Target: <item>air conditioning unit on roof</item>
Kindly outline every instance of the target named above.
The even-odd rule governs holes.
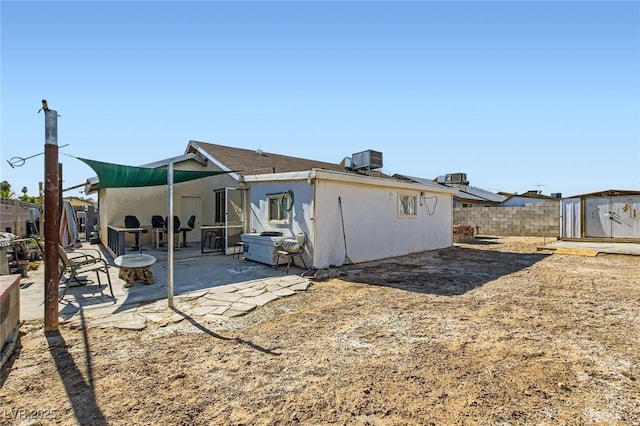
[[[455,184],[460,184],[467,185],[469,184],[466,173],[452,173],[446,175],[446,183]]]
[[[352,165],[354,169],[378,169],[383,167],[382,152],[370,150],[360,152],[352,154]]]

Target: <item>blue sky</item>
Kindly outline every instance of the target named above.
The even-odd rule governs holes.
[[[81,183],[95,174],[83,163],[62,153],[122,164],[138,165],[182,154],[189,139],[333,162],[369,148],[383,153],[384,172],[431,178],[448,173],[465,172],[472,185],[491,190],[522,193],[530,189],[573,195],[607,189],[640,189],[640,2],[169,2],[1,2],[1,180],[8,180],[17,194],[24,185],[33,196],[44,177],[44,155],[30,159],[21,167],[10,168],[7,159],[34,155],[44,150],[44,116],[37,113],[43,98],[59,113],[59,140],[64,176],[64,188]],[[76,190],[64,195],[82,195]]]

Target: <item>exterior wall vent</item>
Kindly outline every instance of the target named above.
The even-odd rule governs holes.
[[[382,152],[370,150],[360,152],[352,154],[352,167],[355,169],[378,169],[383,167]]]

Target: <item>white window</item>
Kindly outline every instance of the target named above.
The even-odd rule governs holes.
[[[398,216],[401,218],[408,218],[417,216],[417,196],[413,195],[398,193]]]
[[[291,211],[290,204],[292,201],[287,193],[279,193],[275,194],[267,194],[268,210],[268,220],[272,222],[276,222],[285,223],[288,218],[288,213],[290,209]]]

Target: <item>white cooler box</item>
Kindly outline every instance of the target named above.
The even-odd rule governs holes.
[[[243,243],[244,257],[245,259],[255,261],[269,265],[276,266],[277,252],[280,248],[280,242],[290,237],[278,236],[274,236],[255,234],[241,234],[241,239]],[[286,258],[282,257],[281,258],[280,264],[286,264]]]

